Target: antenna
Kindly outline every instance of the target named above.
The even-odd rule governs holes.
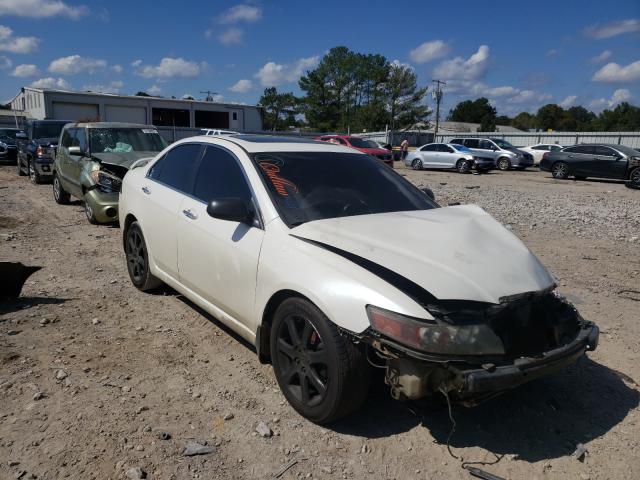
[[[208,91],[200,91],[200,93],[206,93],[207,95],[205,99],[205,101],[209,102],[213,102],[214,100],[213,95],[217,95],[219,93],[211,91],[207,90]]]

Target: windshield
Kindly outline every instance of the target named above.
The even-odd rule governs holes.
[[[166,144],[156,129],[136,128],[90,128],[89,132],[91,154],[102,153],[125,153],[134,151],[137,152],[158,152],[165,148]]]
[[[462,152],[467,152],[471,153],[470,149],[462,145],[458,144],[451,144],[457,151]]]
[[[21,130],[5,129],[0,129],[0,137],[15,139],[17,133]]]
[[[348,138],[348,142],[354,147],[359,148],[379,148],[379,146],[372,141],[354,137],[352,138]]]
[[[64,126],[67,122],[46,122],[44,123],[36,123],[34,127],[34,138],[58,138]]]
[[[437,207],[423,192],[385,165],[372,157],[360,154],[323,152],[272,152],[254,154],[253,158],[275,205],[283,221],[290,227],[315,220],[349,216],[404,211],[426,210]]]
[[[515,148],[513,145],[508,142],[504,140],[498,139],[491,139],[498,147],[507,149],[514,148]]]

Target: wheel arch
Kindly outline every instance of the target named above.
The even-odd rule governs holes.
[[[256,348],[259,360],[263,364],[271,363],[270,340],[270,330],[274,315],[278,307],[286,300],[290,298],[299,298],[307,301],[318,308],[318,305],[305,295],[295,290],[289,289],[283,289],[276,292],[270,297],[265,306],[262,313],[261,321],[256,333]]]

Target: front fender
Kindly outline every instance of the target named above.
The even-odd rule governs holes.
[[[264,313],[270,299],[282,290],[292,290],[310,299],[334,323],[340,327],[354,333],[361,333],[370,326],[366,310],[368,304],[417,318],[432,319],[431,315],[403,292],[363,268],[336,254],[298,238],[293,237],[295,229],[290,230],[277,218],[268,225],[261,251],[257,275],[256,305],[253,329],[255,332],[262,322]]]

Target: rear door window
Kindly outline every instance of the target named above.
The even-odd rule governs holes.
[[[480,140],[479,143],[479,148],[485,150],[491,150],[494,148],[494,144],[491,142],[487,140]]]
[[[612,149],[608,147],[602,146],[595,146],[595,154],[599,156],[604,156],[613,157],[617,155],[615,151]]]
[[[196,175],[192,196],[206,203],[215,198],[239,198],[248,203],[251,199],[251,193],[241,166],[236,158],[228,151],[218,147],[211,146],[207,146]]]
[[[73,131],[76,129],[65,129],[62,135],[61,142],[61,147],[67,148],[72,145],[71,144],[73,136]]]
[[[437,151],[437,144],[430,144],[425,146],[420,149],[422,151]]]
[[[567,148],[563,151],[570,153],[583,154],[594,154],[594,148],[593,146],[581,145],[577,145],[577,146]]]
[[[464,140],[464,146],[468,147],[469,148],[479,148],[479,140],[477,139],[468,139]]]
[[[455,152],[448,146],[444,144],[439,144],[438,147],[438,151],[440,152],[447,153],[451,153]]]
[[[193,179],[196,167],[202,154],[203,148],[202,144],[181,144],[172,149],[163,157],[155,163],[148,173],[149,177],[167,186],[184,193],[190,193],[192,189]]]

